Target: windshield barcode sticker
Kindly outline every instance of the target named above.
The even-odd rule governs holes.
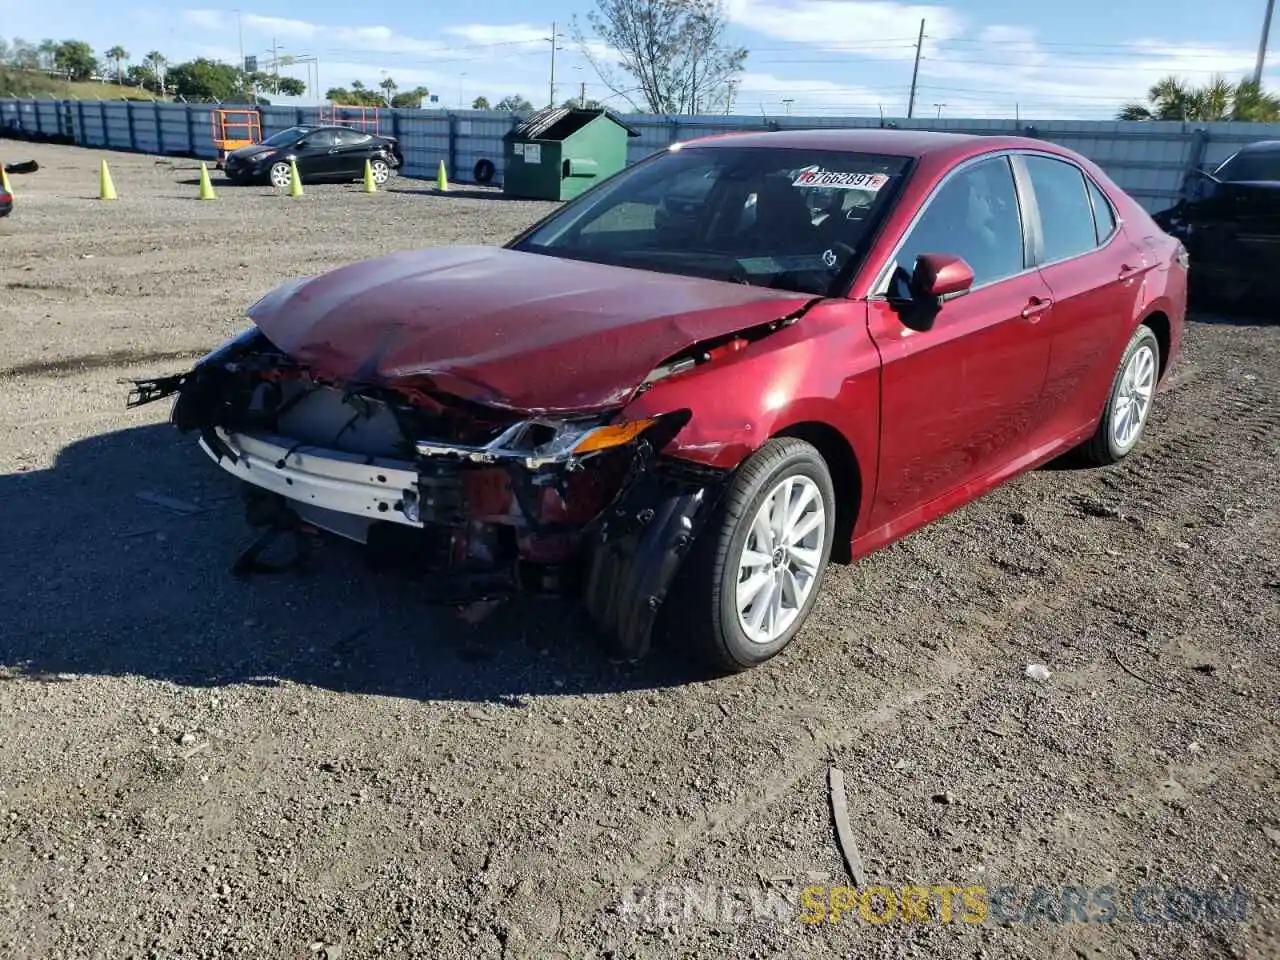
[[[841,189],[856,189],[872,191],[878,191],[888,183],[889,179],[888,175],[881,173],[852,173],[826,170],[816,164],[800,170],[792,184],[795,187],[807,187]]]

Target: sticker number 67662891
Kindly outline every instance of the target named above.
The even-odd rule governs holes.
[[[815,165],[801,169],[791,184],[795,187],[803,187],[837,189],[856,189],[872,191],[878,191],[889,181],[889,177],[882,173],[863,173],[831,171]]]

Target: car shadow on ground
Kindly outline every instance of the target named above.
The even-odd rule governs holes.
[[[8,626],[0,637],[0,677],[54,678],[61,674],[138,676],[185,685],[302,683],[340,691],[420,699],[518,704],[528,695],[614,692],[685,685],[696,679],[679,657],[658,653],[637,664],[614,662],[575,604],[551,600],[514,600],[477,625],[463,623],[454,612],[429,605],[409,577],[373,574],[356,545],[325,539],[308,570],[234,578],[231,564],[256,535],[243,518],[237,486],[202,453],[191,436],[180,436],[169,424],[153,424],[82,439],[64,448],[51,467],[0,476],[0,515],[6,517],[5,551],[0,551],[0,598]]]

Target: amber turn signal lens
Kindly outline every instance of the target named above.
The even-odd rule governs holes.
[[[651,418],[599,427],[589,432],[573,449],[573,454],[584,454],[629,443],[656,421]]]

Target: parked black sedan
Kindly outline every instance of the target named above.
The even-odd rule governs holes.
[[[1179,202],[1153,216],[1162,229],[1181,240],[1190,255],[1189,283],[1191,292],[1226,305],[1241,306],[1280,296],[1280,141],[1260,141],[1246,145],[1214,169],[1193,171],[1184,181]]]
[[[365,161],[369,161],[375,183],[381,187],[402,164],[403,158],[396,138],[372,134],[345,126],[329,125],[297,125],[276,133],[257,144],[240,148],[228,153],[223,165],[224,174],[232,181],[245,184],[268,183],[277,187],[287,187],[290,182],[290,161],[295,161],[301,182],[356,179],[364,176]]]

